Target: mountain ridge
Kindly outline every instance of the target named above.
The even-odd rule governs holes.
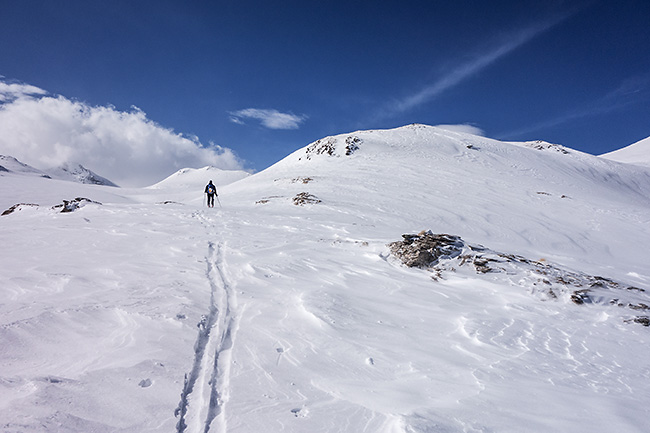
[[[600,157],[611,160],[624,163],[638,165],[646,167],[650,167],[650,136],[621,149],[600,155]]]
[[[64,180],[84,184],[90,184],[117,187],[115,183],[99,175],[80,164],[71,162],[65,163],[60,166],[46,170],[37,169],[20,161],[15,157],[7,155],[0,155],[0,167],[3,167],[5,172],[23,175],[35,175],[46,178]]]
[[[101,176],[78,163],[69,162],[63,164],[58,167],[47,170],[47,173],[52,177],[64,180],[69,180],[85,184],[103,185],[106,186],[117,187],[119,186],[106,178]]]

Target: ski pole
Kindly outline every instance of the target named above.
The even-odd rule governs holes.
[[[219,197],[220,196],[216,195],[217,200],[220,206],[220,208],[222,208],[221,201],[220,203]]]

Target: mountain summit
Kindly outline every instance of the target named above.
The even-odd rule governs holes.
[[[86,168],[82,165],[78,163],[65,163],[56,168],[48,170],[48,173],[54,178],[73,181],[86,184],[91,184],[118,187],[118,185]]]

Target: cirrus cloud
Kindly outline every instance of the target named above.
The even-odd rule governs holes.
[[[252,119],[259,120],[264,127],[271,129],[282,129],[287,130],[294,129],[298,129],[301,123],[307,119],[307,116],[303,115],[297,115],[290,113],[283,113],[274,109],[265,109],[249,108],[233,112],[229,112],[231,122],[242,125],[245,124],[244,119]]]
[[[444,74],[434,81],[427,84],[408,96],[389,102],[374,115],[376,119],[388,118],[411,110],[430,102],[446,91],[459,85],[508,55],[533,39],[555,27],[573,15],[578,9],[576,8],[541,20],[496,38],[488,45],[476,50],[474,54],[467,57],[454,68]]]
[[[136,107],[127,112],[118,110],[110,106],[92,106],[60,96],[49,96],[45,91],[29,85],[8,84],[0,81],[0,153],[10,155],[38,168],[56,167],[68,162],[77,162],[122,186],[145,186],[158,182],[181,168],[211,166],[226,169],[242,169],[242,164],[232,150],[211,143],[207,145],[202,144],[197,137],[187,137],[148,119],[145,113]]]

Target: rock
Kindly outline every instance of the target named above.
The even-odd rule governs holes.
[[[63,204],[57,205],[52,207],[52,209],[57,209],[61,208],[61,213],[65,213],[72,212],[89,203],[100,204],[101,206],[101,203],[86,198],[78,197],[70,201],[66,200],[63,200]]]
[[[436,264],[441,257],[445,257],[450,258],[459,256],[462,252],[464,244],[460,237],[446,234],[434,234],[430,231],[423,231],[416,235],[408,234],[402,235],[403,241],[395,242],[388,244],[392,254],[399,259],[408,267],[427,268]]]
[[[348,136],[345,141],[346,143],[346,156],[350,156],[351,155],[359,149],[359,145],[360,145],[362,141],[359,137],[355,136]]]
[[[314,204],[319,203],[322,201],[315,196],[307,192],[302,192],[298,194],[293,198],[293,203],[296,205]]]
[[[147,378],[140,381],[138,385],[143,388],[151,387],[152,383],[151,379]]]
[[[324,154],[329,156],[333,156],[336,148],[336,139],[332,137],[328,137],[330,138],[320,139],[315,142],[306,148],[306,155],[307,159],[311,159],[312,155],[319,155]]]
[[[561,300],[583,306],[594,305],[610,305],[646,313],[650,308],[650,297],[645,289],[627,285],[602,276],[596,276],[572,270],[541,260],[531,260],[519,255],[496,252],[479,245],[468,244],[458,236],[447,234],[435,234],[430,231],[423,231],[418,234],[402,234],[403,240],[388,244],[391,254],[406,266],[425,269],[431,272],[432,279],[436,281],[451,273],[461,273],[480,276],[487,274],[490,281],[519,286],[542,301]],[[647,315],[628,320],[650,327],[650,319]]]
[[[20,210],[22,206],[23,207],[36,207],[40,206],[38,204],[24,203],[20,203],[11,207],[3,212],[0,216],[5,216],[10,214],[17,210]]]

